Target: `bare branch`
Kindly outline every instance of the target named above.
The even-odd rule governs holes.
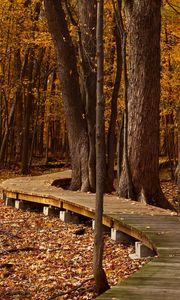
[[[166,1],[166,2],[176,13],[180,15],[180,12],[176,9],[174,5],[173,5],[167,0]]]

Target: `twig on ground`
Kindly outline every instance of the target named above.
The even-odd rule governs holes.
[[[12,253],[24,251],[44,251],[51,252],[63,250],[60,248],[49,249],[47,248],[48,249],[44,248],[37,248],[28,246],[26,247],[18,248],[10,249],[0,250],[0,254],[4,255],[2,254]]]
[[[78,286],[71,289],[67,291],[63,292],[56,293],[48,298],[48,300],[52,300],[56,298],[61,296],[70,294],[75,291],[81,288],[82,285],[89,281],[93,279],[94,278],[93,276],[89,278],[80,283]]]
[[[7,291],[2,291],[0,292],[0,296],[3,295],[7,295],[8,297],[8,295],[12,296],[19,295],[25,296],[30,295],[30,292],[29,291],[15,290],[9,290]]]
[[[25,248],[21,248],[9,249],[0,251],[0,254],[14,253],[15,252],[27,251],[40,250],[32,247],[23,247]]]
[[[15,234],[12,234],[11,232],[4,230],[0,230],[0,235],[6,235],[14,238],[23,239],[21,237]]]
[[[0,266],[0,268],[5,268],[9,269],[14,266],[13,265],[12,263],[11,263],[1,263]]]

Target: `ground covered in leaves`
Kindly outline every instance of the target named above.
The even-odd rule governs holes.
[[[30,211],[21,211],[11,207],[5,207],[2,200],[0,200],[0,299],[7,300],[38,300],[63,299],[75,300],[92,299],[96,297],[94,290],[94,282],[92,274],[93,238],[93,232],[90,226],[78,225],[85,228],[84,234],[78,236],[77,232],[78,226],[64,223],[57,218],[53,217],[46,217],[42,213]],[[137,270],[145,263],[145,261],[131,260],[129,257],[129,253],[134,251],[132,247],[112,241],[109,236],[105,236],[104,266],[109,282],[111,286],[124,279]],[[177,190],[174,183],[164,183],[163,188],[168,197],[172,201],[176,198]],[[0,171],[0,180],[18,175],[18,174],[7,171]]]
[[[58,294],[60,295],[58,299],[92,299],[95,294],[93,290],[94,282],[92,278],[93,233],[91,227],[85,227],[85,233],[82,235],[77,235],[77,226],[64,223],[57,218],[53,217],[47,217],[40,213],[29,211],[21,211],[11,207],[5,207],[1,200],[0,214],[0,299],[34,299],[41,300],[52,299]],[[106,236],[105,241],[104,265],[109,282],[112,285],[125,278],[138,269],[144,262],[131,260],[128,255],[133,249],[122,244],[116,243]],[[65,292],[68,294],[62,295],[60,294]]]

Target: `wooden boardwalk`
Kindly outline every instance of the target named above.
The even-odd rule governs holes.
[[[114,195],[105,195],[103,223],[107,226],[127,234],[142,242],[146,246],[156,251],[157,254],[149,263],[128,279],[113,287],[102,295],[96,298],[99,300],[142,300],[157,300],[176,300],[180,299],[180,216],[170,211],[154,207],[141,203],[119,198]],[[94,219],[95,210],[95,194],[69,191],[52,185],[60,180],[64,184],[70,177],[70,171],[64,172],[32,177],[23,177],[7,180],[1,184],[4,199],[8,198],[25,201],[29,201],[57,207],[68,210]]]

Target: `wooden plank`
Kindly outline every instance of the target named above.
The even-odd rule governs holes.
[[[14,199],[18,199],[18,194],[14,192],[11,192],[5,191],[4,194],[6,197]]]
[[[94,217],[94,215],[95,213],[82,207],[77,206],[70,203],[64,202],[62,202],[62,208],[82,215],[93,219]]]
[[[172,299],[174,300],[179,299],[179,290],[169,289],[168,291],[163,289],[159,289],[151,287],[142,289],[138,286],[136,287],[138,288],[120,289],[116,289],[116,291],[113,287],[108,294],[107,292],[96,298],[96,300],[153,300],[151,299],[158,300],[168,300]]]
[[[39,196],[24,194],[20,193],[18,196],[18,200],[20,200],[34,202],[42,204],[54,206],[60,208],[62,208],[62,202],[59,200],[54,199],[50,198],[43,197]]]

